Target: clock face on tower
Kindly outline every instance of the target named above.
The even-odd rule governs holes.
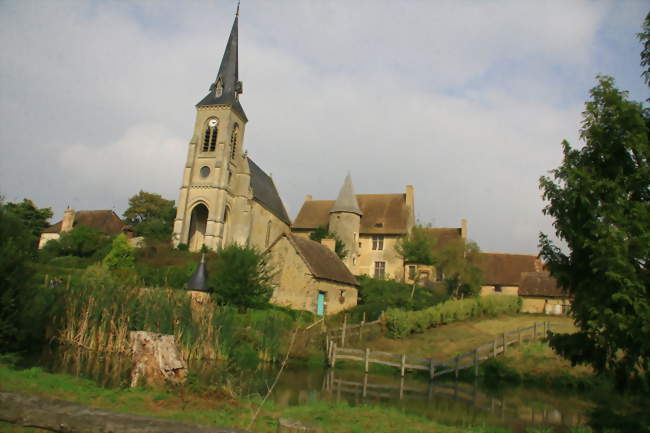
[[[209,126],[211,127],[215,127],[217,124],[217,119],[210,119],[208,123]]]

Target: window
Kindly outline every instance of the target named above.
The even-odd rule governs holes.
[[[218,130],[217,126],[219,121],[215,118],[211,118],[213,119],[209,119],[206,127],[202,149],[203,152],[211,152],[215,151],[216,147],[216,143]]]
[[[416,276],[416,266],[414,265],[409,265],[408,268],[408,272],[409,278],[410,280],[414,280]]]
[[[231,159],[234,159],[237,153],[238,137],[238,131],[239,127],[238,124],[235,124],[231,135]]]
[[[385,262],[381,261],[382,262],[375,262],[375,268],[374,277],[377,279],[384,279],[385,277]]]
[[[372,250],[383,250],[384,242],[384,236],[382,235],[373,235],[373,241]]]
[[[501,293],[502,291],[502,286],[498,285],[495,285],[494,288],[495,293]]]
[[[267,229],[266,233],[265,246],[268,247],[270,240],[271,231],[272,223],[270,219],[267,223]]]
[[[230,170],[228,170],[228,174],[227,185],[230,186],[232,179],[232,171]]]
[[[356,265],[356,256],[353,256],[352,259],[352,264],[355,265]]]

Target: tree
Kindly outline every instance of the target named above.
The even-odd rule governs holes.
[[[272,295],[273,291],[272,283],[273,271],[268,261],[268,253],[261,253],[254,248],[244,247],[234,244],[219,251],[209,266],[208,279],[208,287],[213,293],[218,303],[224,305],[233,305],[242,310],[267,306]]]
[[[475,242],[459,238],[449,241],[444,245],[434,250],[433,259],[434,264],[438,270],[442,272],[444,281],[447,286],[449,294],[455,298],[459,299],[468,296],[475,296],[479,293],[483,277],[482,272],[478,265],[480,260],[480,249]]]
[[[642,32],[637,35],[639,39],[643,46],[641,54],[641,65],[644,69],[642,73],[642,76],[647,85],[650,85],[650,11],[646,16],[642,29]]]
[[[46,243],[42,253],[46,256],[61,256],[68,255],[80,257],[89,257],[105,247],[110,241],[109,237],[101,233],[98,229],[83,225],[79,225],[72,230],[61,234],[59,240],[51,240]]]
[[[437,239],[426,229],[430,228],[420,225],[414,226],[409,234],[398,239],[395,246],[395,250],[406,261],[419,264],[430,265],[434,265],[434,255],[433,253],[437,243]]]
[[[133,248],[129,245],[128,240],[122,232],[112,240],[112,247],[108,254],[103,258],[103,263],[109,270],[120,269],[130,269],[134,268],[135,257]]]
[[[51,208],[37,208],[33,202],[28,199],[23,199],[23,201],[19,203],[8,203],[5,205],[7,211],[16,215],[30,232],[33,237],[38,239],[46,227],[50,226],[48,221],[53,215]]]
[[[564,157],[561,165],[539,180],[547,204],[543,212],[552,217],[556,236],[567,244],[565,249],[556,246],[546,234],[540,234],[541,255],[551,273],[573,298],[572,313],[580,332],[570,335],[556,335],[551,340],[551,346],[574,363],[588,363],[599,373],[612,373],[623,387],[629,378],[644,379],[650,385],[650,272],[648,265],[650,258],[650,176],[649,112],[639,103],[628,100],[627,93],[616,88],[612,77],[598,76],[598,85],[591,90],[591,100],[586,103],[580,135],[585,146],[574,148],[566,141],[562,142]]]
[[[20,316],[22,309],[22,305],[29,296],[24,292],[30,278],[30,273],[27,266],[33,247],[31,242],[32,238],[30,229],[26,227],[21,218],[12,211],[8,204],[3,204],[0,198],[0,348],[5,349],[14,348],[20,331],[19,326]]]
[[[335,239],[335,252],[340,259],[345,259],[347,255],[347,250],[345,250],[345,245],[343,241],[339,239],[337,235],[329,231],[327,227],[323,226],[319,226],[310,235],[310,239],[319,242],[323,239]]]
[[[158,194],[141,191],[129,199],[129,206],[123,215],[127,223],[133,226],[134,231],[136,235],[145,237],[151,239],[165,239],[171,237],[176,210],[173,200],[167,200]]]

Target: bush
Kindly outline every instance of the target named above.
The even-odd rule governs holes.
[[[521,307],[521,298],[516,296],[494,295],[482,297],[447,301],[426,309],[412,312],[394,308],[388,309],[385,313],[385,317],[389,336],[396,338],[402,338],[414,332],[422,332],[429,328],[443,324],[474,317],[493,316],[503,313],[517,313]]]
[[[130,246],[126,237],[122,232],[112,240],[112,247],[109,253],[105,257],[103,261],[104,265],[109,269],[130,269],[134,267],[134,254],[133,247]]]

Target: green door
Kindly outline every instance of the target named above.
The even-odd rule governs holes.
[[[324,314],[325,296],[325,292],[320,292],[318,293],[317,304],[317,315],[319,316],[323,316]]]

